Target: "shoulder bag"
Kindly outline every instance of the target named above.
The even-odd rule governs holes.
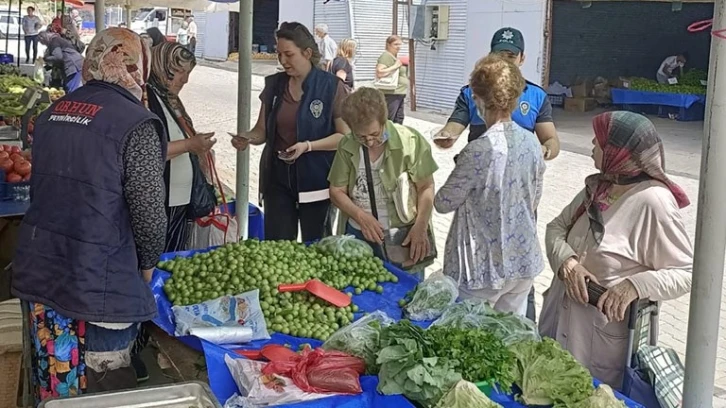
[[[376,79],[373,84],[374,87],[380,90],[388,90],[393,91],[398,88],[399,78],[399,72],[400,68],[381,78]]]
[[[415,218],[409,221],[406,225],[396,228],[389,228],[383,232],[384,237],[382,247],[382,251],[386,260],[405,270],[409,270],[418,266],[426,266],[432,264],[437,256],[436,246],[433,231],[429,224],[427,228],[427,237],[431,245],[429,252],[424,258],[417,263],[413,264],[410,258],[410,247],[402,245],[414,224]],[[364,146],[363,151],[365,169],[368,193],[371,205],[372,216],[378,219],[374,187],[372,175],[371,164],[368,148]],[[402,186],[398,183],[397,190]]]

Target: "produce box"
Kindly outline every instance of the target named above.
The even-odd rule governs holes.
[[[571,98],[566,98],[564,104],[564,110],[571,112],[587,112],[592,110],[597,107],[597,103],[594,98],[575,97]]]
[[[579,82],[575,85],[571,86],[572,98],[588,98],[592,96],[593,90],[593,85],[592,81],[586,80]]]

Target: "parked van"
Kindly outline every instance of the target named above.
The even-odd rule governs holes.
[[[188,9],[178,8],[150,7],[152,8],[142,8],[138,10],[136,15],[131,23],[130,29],[138,33],[142,33],[147,29],[151,27],[157,27],[160,31],[166,35],[175,35],[181,26],[181,23],[188,17],[192,15],[192,11]]]

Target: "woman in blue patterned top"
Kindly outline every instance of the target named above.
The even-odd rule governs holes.
[[[461,297],[486,300],[498,310],[525,315],[528,294],[535,278],[545,267],[537,236],[535,212],[542,193],[545,164],[539,143],[532,134],[512,121],[511,115],[525,86],[525,81],[516,65],[496,55],[490,55],[479,61],[471,76],[470,84],[481,116],[490,126],[484,134],[466,146],[456,160],[455,168],[445,184],[435,196],[435,209],[441,213],[456,212],[445,246],[444,273],[458,281]]]

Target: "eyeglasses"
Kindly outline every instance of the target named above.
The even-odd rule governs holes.
[[[354,132],[354,135],[360,144],[367,147],[378,147],[384,144],[386,140],[384,137],[385,127],[381,127],[380,130],[371,134],[359,134]]]

